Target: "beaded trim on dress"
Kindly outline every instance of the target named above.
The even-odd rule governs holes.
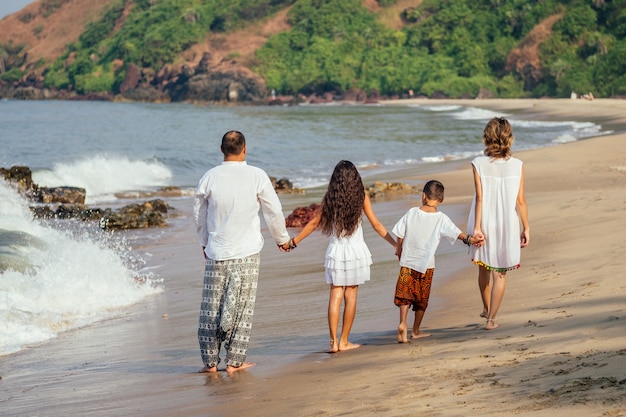
[[[482,267],[490,271],[495,271],[500,273],[518,269],[520,268],[521,264],[518,264],[514,266],[505,268],[492,267],[480,261],[479,261],[472,259],[472,262],[477,265]]]

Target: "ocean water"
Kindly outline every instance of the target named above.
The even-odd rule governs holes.
[[[495,116],[510,117],[516,137],[514,150],[552,146],[606,133],[600,125],[583,121],[538,122],[478,108],[444,105],[377,106],[345,105],[278,107],[249,106],[221,107],[163,104],[54,101],[0,101],[0,167],[23,165],[32,168],[34,181],[41,186],[78,186],[87,189],[87,203],[101,207],[120,202],[115,195],[122,192],[154,190],[164,186],[177,186],[191,191],[205,170],[220,163],[219,143],[224,132],[231,129],[243,131],[248,141],[248,162],[264,169],[272,176],[289,179],[297,187],[308,188],[326,184],[335,164],[342,159],[350,160],[363,170],[373,174],[479,155],[482,151],[480,136],[486,121]],[[135,304],[162,291],[167,284],[146,266],[142,258],[123,237],[74,222],[42,223],[32,218],[27,203],[8,184],[0,182],[0,357],[55,337],[58,333],[121,315]]]

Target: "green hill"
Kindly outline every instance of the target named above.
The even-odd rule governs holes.
[[[332,93],[338,95],[359,91],[387,96],[405,95],[409,91],[429,97],[568,97],[572,91],[607,97],[626,95],[626,0],[573,0],[569,1],[487,0],[227,0],[117,0],[107,2],[96,19],[87,24],[79,37],[52,61],[26,65],[25,48],[8,41],[0,45],[0,82],[7,87],[25,86],[39,74],[39,87],[82,94],[125,94],[138,88],[158,91],[160,99],[203,99],[188,92],[201,72],[215,82],[227,73],[229,86],[237,82],[240,100],[247,101],[262,98],[272,88],[283,95]],[[247,97],[243,92],[250,78],[258,92]],[[71,7],[71,3],[56,0],[60,8]],[[260,30],[271,23],[278,24],[278,29]]]

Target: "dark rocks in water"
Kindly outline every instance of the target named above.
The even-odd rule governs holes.
[[[34,194],[35,202],[46,203],[80,204],[81,205],[85,204],[86,192],[85,188],[73,187],[38,187]]]
[[[83,221],[98,220],[103,216],[103,210],[98,208],[90,208],[79,204],[75,205],[61,204],[54,211],[49,205],[35,206],[31,206],[30,209],[36,219],[78,219]]]
[[[42,219],[76,219],[84,221],[100,221],[100,227],[107,229],[128,229],[167,226],[165,216],[171,208],[164,200],[156,199],[138,204],[131,204],[123,207],[116,211],[110,209],[90,208],[85,206],[86,190],[78,187],[39,187],[32,180],[32,173],[29,167],[14,166],[10,169],[0,168],[0,177],[16,187],[19,193],[38,205],[29,207],[35,218]],[[164,195],[179,196],[183,194],[178,187],[164,187],[162,191]],[[51,206],[57,204],[56,210]]]
[[[376,182],[366,188],[366,192],[369,194],[370,198],[374,199],[392,194],[404,194],[417,193],[421,191],[417,187],[411,186],[407,184],[397,182],[393,183]]]
[[[164,215],[168,212],[169,206],[162,200],[156,200],[148,201],[141,204],[132,204],[122,207],[117,211],[113,211],[109,209],[105,211],[100,219],[100,227],[103,229],[131,229],[155,227],[163,227],[167,226]]]
[[[21,166],[14,166],[8,169],[4,168],[0,168],[0,176],[10,183],[15,185],[20,193],[24,194],[28,193],[37,188],[36,187],[32,180],[32,173],[29,167]]]
[[[277,179],[276,177],[269,176],[274,189],[278,193],[304,193],[304,190],[300,188],[294,188],[292,182],[286,178]]]
[[[320,204],[313,203],[307,207],[298,207],[294,209],[292,213],[287,216],[286,223],[286,227],[304,227],[316,214],[320,207]]]

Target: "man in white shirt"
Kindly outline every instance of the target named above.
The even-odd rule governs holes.
[[[268,176],[262,169],[248,165],[245,160],[246,144],[244,135],[237,131],[229,131],[222,137],[221,150],[225,157],[221,164],[207,171],[199,182],[195,197],[194,218],[206,262],[198,334],[201,353],[204,366],[199,372],[217,372],[217,366],[220,361],[219,353],[222,342],[226,353],[226,371],[232,373],[255,365],[245,361],[250,338],[259,270],[260,252],[264,244],[259,214],[261,208],[267,226],[277,245],[289,244],[290,239],[286,226],[281,204]]]

